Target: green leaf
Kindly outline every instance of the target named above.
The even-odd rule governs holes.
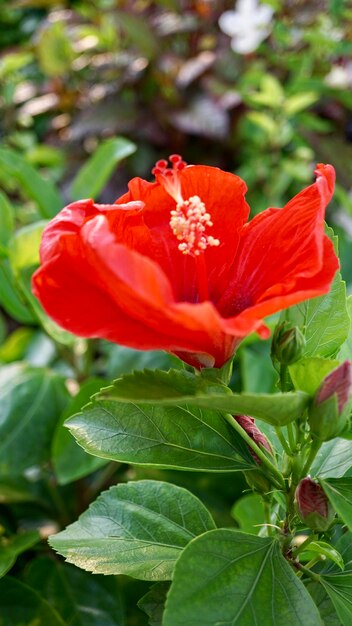
[[[278,375],[271,363],[270,356],[270,342],[261,341],[257,343],[252,347],[242,347],[238,354],[240,359],[241,375],[242,388],[244,392],[255,393],[272,393],[278,389],[275,386],[278,379]]]
[[[26,585],[11,577],[7,576],[0,580],[0,626],[65,626],[65,624],[58,614],[38,593]]]
[[[37,500],[37,494],[34,494],[32,489],[29,488],[34,484],[28,482],[26,479],[20,476],[0,476],[0,504],[16,503],[21,502],[28,502]]]
[[[0,244],[6,247],[8,242],[12,235],[14,230],[14,213],[11,205],[6,195],[0,192]]]
[[[18,328],[6,338],[0,347],[0,363],[8,363],[22,359],[33,338],[35,332],[34,329],[27,327]]]
[[[280,107],[284,99],[285,94],[282,86],[278,79],[272,74],[267,73],[262,77],[260,85],[262,91],[272,98],[272,102],[273,106]]]
[[[14,536],[9,539],[0,538],[0,577],[4,576],[12,567],[16,561],[18,555],[34,546],[40,539],[40,534],[36,531],[29,531]]]
[[[344,562],[342,557],[340,553],[331,545],[325,542],[319,541],[315,541],[310,543],[307,547],[307,552],[321,555],[326,558],[332,561],[342,570],[344,569]]]
[[[176,564],[173,581],[167,598],[163,626],[188,626],[200,624],[204,626],[224,625],[251,626],[257,624],[261,626],[317,626],[321,623],[318,611],[301,581],[295,575],[292,569],[282,556],[279,543],[267,538],[260,538],[237,531],[225,529],[208,532],[191,542],[186,548]]]
[[[339,361],[343,361],[347,359],[352,360],[352,294],[347,299],[347,309],[349,314],[350,320],[350,327],[348,335],[346,340],[341,346],[338,355]]]
[[[72,197],[74,200],[82,198],[96,198],[104,187],[119,162],[132,154],[136,151],[136,145],[121,136],[103,141],[94,153],[83,166],[74,180],[72,184]]]
[[[263,499],[259,494],[249,493],[238,499],[232,508],[231,514],[243,532],[259,535],[260,525],[265,524],[265,519]]]
[[[224,419],[221,413],[192,406],[176,407],[166,407],[150,404],[123,403],[112,400],[100,400],[98,396],[94,401],[66,423],[78,443],[90,454],[116,461],[158,467],[199,471],[235,471],[254,468],[255,463],[242,439]]]
[[[306,91],[308,92],[298,93],[293,95],[287,98],[283,105],[284,110],[288,116],[293,116],[314,104],[319,98],[318,94],[314,92],[310,92]]]
[[[323,444],[319,451],[311,469],[311,474],[314,476],[318,476],[321,478],[327,478],[329,477],[338,478],[344,475],[352,465],[352,444],[350,441],[339,438],[335,438]]]
[[[89,379],[82,385],[80,390],[77,394],[71,401],[62,415],[58,424],[53,438],[52,449],[52,460],[56,475],[59,484],[64,485],[83,477],[98,469],[107,463],[105,460],[88,454],[78,445],[67,429],[62,426],[66,419],[81,409],[84,404],[86,404],[90,397],[100,389],[105,382],[101,379]]]
[[[73,626],[124,626],[122,602],[116,578],[112,577],[95,576],[71,566],[48,557],[39,557],[32,562],[26,572],[25,582],[35,589],[40,589],[41,594],[60,615],[66,624]]]
[[[62,377],[47,370],[33,368],[20,363],[0,367],[0,473],[13,475],[20,474],[26,469],[34,465],[42,463],[49,459],[51,439],[56,423],[66,404],[69,397]]]
[[[37,35],[37,55],[39,63],[41,69],[46,75],[55,77],[64,76],[70,70],[71,64],[74,58],[74,54],[71,43],[71,38],[63,21],[47,22],[46,27],[39,29]]]
[[[35,317],[32,313],[17,284],[8,260],[6,259],[0,261],[0,302],[5,311],[18,322],[26,324],[32,324],[36,322]]]
[[[320,581],[332,601],[338,616],[344,626],[350,626],[352,622],[352,574],[335,574],[337,575],[325,576],[321,576]]]
[[[334,606],[331,601],[325,590],[320,583],[313,582],[307,585],[308,590],[319,610],[320,615],[324,626],[341,626],[341,623],[337,616]]]
[[[149,619],[149,626],[162,626],[162,621],[166,598],[170,585],[167,581],[154,584],[151,588],[138,602],[138,607],[148,615]]]
[[[266,132],[270,138],[278,132],[278,126],[275,120],[269,115],[263,112],[256,111],[252,111],[246,114],[247,119]]]
[[[77,521],[58,534],[50,537],[50,545],[70,562],[82,568],[95,573],[112,574],[126,574],[142,580],[167,580],[171,579],[175,562],[188,542],[196,536],[216,527],[212,518],[205,507],[194,495],[182,488],[168,483],[144,480],[115,486],[101,495]]]
[[[337,273],[333,282],[330,292],[325,295],[305,301],[288,309],[282,313],[281,319],[285,319],[291,322],[295,325],[299,326],[306,339],[305,357],[321,356],[327,358],[334,358],[337,354],[340,347],[347,338],[350,326],[350,320],[346,304],[346,289],[344,281],[342,281],[340,273]]]
[[[143,55],[150,59],[156,55],[158,47],[158,41],[149,26],[148,22],[143,17],[134,15],[130,12],[120,11],[116,11],[117,22],[128,36],[131,41]]]
[[[48,180],[44,180],[32,166],[20,155],[13,150],[2,148],[0,151],[0,166],[5,174],[14,179],[23,193],[36,203],[41,215],[44,219],[53,217],[62,207],[63,203],[59,194],[54,185]]]
[[[47,220],[42,220],[23,227],[17,231],[11,242],[10,249],[10,262],[13,269],[17,272],[26,267],[36,265],[40,263],[39,253],[39,249],[43,231],[48,222]]]
[[[273,425],[284,425],[299,418],[307,405],[309,396],[302,392],[292,392],[285,394],[254,394],[250,393],[232,394],[228,388],[222,385],[213,383],[201,377],[182,370],[172,370],[168,372],[146,370],[121,377],[112,386],[102,390],[96,400],[106,400],[112,403],[142,402],[156,404],[165,406],[169,405],[201,407],[238,415],[245,414],[262,420]]]
[[[75,341],[75,337],[70,333],[62,329],[46,315],[39,302],[32,292],[31,283],[32,275],[39,263],[39,248],[43,230],[47,222],[45,221],[40,221],[18,229],[9,246],[10,263],[18,285],[22,293],[25,297],[38,320],[49,335],[57,342],[70,345]]]
[[[331,478],[320,481],[324,491],[327,497],[335,510],[344,523],[348,526],[349,530],[352,530],[352,477],[342,477],[340,478]]]
[[[335,368],[340,364],[339,361],[329,359],[317,358],[304,358],[291,365],[288,367],[291,378],[295,388],[298,390],[302,390],[310,395],[314,395],[324,378]]]

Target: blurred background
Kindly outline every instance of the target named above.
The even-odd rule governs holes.
[[[62,615],[68,615],[71,606],[58,581],[47,589],[46,579],[54,566],[46,543],[38,544],[38,536],[44,536],[76,519],[102,489],[118,481],[150,477],[187,486],[209,506],[219,524],[239,524],[245,531],[253,511],[261,518],[260,502],[247,495],[236,502],[230,518],[228,511],[246,486],[239,474],[216,476],[130,468],[91,457],[78,447],[61,423],[77,411],[104,382],[138,368],[179,366],[176,359],[160,352],[141,353],[104,342],[77,340],[50,322],[30,292],[30,277],[39,261],[38,250],[41,233],[46,221],[72,200],[88,196],[109,204],[126,191],[128,180],[137,175],[147,179],[156,160],[177,152],[189,163],[215,165],[244,177],[249,188],[247,196],[253,215],[270,206],[281,206],[311,181],[316,162],[331,162],[337,170],[337,189],[326,218],[338,235],[343,277],[352,291],[352,10],[350,0],[239,0],[235,3],[221,0],[66,0],[0,0],[0,399],[5,412],[0,421],[0,439],[7,442],[0,451],[0,546],[15,546],[5,562],[0,554],[0,574],[9,571],[20,580],[37,588]],[[232,384],[234,389],[257,392],[275,392],[276,373],[270,366],[270,344],[250,337],[238,351]],[[126,580],[119,585],[124,596],[128,624],[148,624],[147,618],[133,606],[149,585]],[[91,589],[93,596],[116,593],[109,584],[91,575],[56,563],[79,590]],[[28,412],[50,370],[51,378],[34,419]],[[27,541],[16,545],[17,532],[26,534]],[[102,623],[123,624],[122,616]]]
[[[102,201],[112,201],[125,190],[128,179],[136,175],[148,177],[155,160],[173,152],[181,152],[188,162],[216,165],[245,177],[249,188],[249,199],[254,214],[271,205],[281,206],[292,194],[311,181],[313,164],[320,161],[332,162],[337,170],[339,186],[335,204],[335,222],[348,228],[352,202],[348,196],[352,175],[352,9],[348,0],[267,0],[263,16],[256,0],[241,0],[237,3],[218,0],[158,0],[75,0],[63,2],[55,0],[1,0],[0,5],[0,56],[1,162],[0,183],[15,205],[19,222],[28,223],[33,219],[37,208],[32,198],[18,196],[19,179],[6,168],[7,149],[14,152],[58,189],[65,203],[85,190],[74,181],[81,166],[108,139],[120,135],[136,144],[137,151],[114,171],[113,158],[106,153],[104,181],[89,190]]]

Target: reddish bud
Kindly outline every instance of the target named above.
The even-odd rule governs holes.
[[[249,416],[240,415],[242,416],[234,416],[234,418],[247,433],[254,442],[259,446],[264,447],[272,455],[272,449],[269,442],[263,433],[259,429],[256,425],[254,419]],[[256,462],[259,464],[262,462],[260,460],[252,449],[250,449],[250,452]]]
[[[309,415],[309,422],[312,435],[322,441],[326,441],[339,435],[345,428],[349,419],[350,407],[350,403],[352,392],[352,367],[351,362],[347,360],[328,374],[323,381],[316,394]]]
[[[325,378],[317,393],[315,400],[315,404],[319,405],[329,398],[335,393],[337,397],[338,407],[339,413],[342,413],[346,405],[350,398],[352,391],[352,366],[350,361],[347,360],[328,374]]]
[[[299,515],[302,521],[310,528],[319,532],[323,532],[329,528],[334,518],[335,514],[320,484],[314,481],[309,476],[301,480],[296,490],[295,496],[297,509]]]

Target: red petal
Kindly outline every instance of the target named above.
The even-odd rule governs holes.
[[[223,316],[230,319],[225,325],[228,333],[232,329],[245,334],[259,325],[261,319],[265,316],[308,298],[328,292],[334,275],[339,266],[338,261],[330,241],[324,233],[324,216],[325,208],[331,197],[334,177],[333,166],[319,166],[317,181],[294,198],[282,209],[269,209],[256,217],[243,229],[242,239],[236,260],[236,269],[235,274],[227,291],[217,305]]]
[[[217,168],[202,166],[190,166],[179,172],[184,200],[197,194],[205,204],[213,222],[214,226],[209,229],[209,234],[220,240],[220,247],[208,248],[205,254],[208,271],[210,298],[216,300],[227,284],[231,267],[238,245],[240,232],[249,214],[249,208],[244,198],[247,187],[238,176],[224,172]],[[150,229],[153,245],[139,250],[156,261],[163,269],[173,286],[175,296],[178,301],[197,302],[197,293],[194,261],[191,257],[183,255],[178,249],[178,242],[170,228],[170,211],[175,208],[175,202],[159,183],[149,183],[137,178],[129,183],[129,192],[116,201],[118,203],[141,199],[145,204],[144,217],[146,225]]]
[[[128,315],[160,334],[160,339],[155,348],[162,348],[168,336],[168,349],[175,352],[186,351],[208,353],[218,362],[221,357],[223,364],[224,343],[233,345],[233,338],[226,338],[222,330],[221,320],[212,304],[208,302],[201,303],[197,305],[185,303],[175,303],[173,297],[171,288],[166,276],[158,265],[146,257],[116,242],[105,219],[101,216],[84,225],[82,236],[86,244],[86,259],[95,270],[101,284],[120,308]],[[129,338],[124,336],[123,343],[129,342]],[[233,353],[229,352],[227,359]]]
[[[59,325],[80,336],[89,337],[99,337],[141,349],[157,348],[194,354],[188,361],[198,364],[203,362],[224,364],[224,343],[227,347],[227,359],[232,355],[233,338],[225,337],[221,327],[221,320],[211,303],[177,305],[174,301],[170,284],[159,266],[150,259],[115,241],[115,233],[110,230],[110,221],[113,211],[107,214],[107,207],[99,212],[92,202],[71,205],[60,214],[49,225],[44,233],[42,247],[42,265],[33,276],[33,290],[47,312]],[[200,356],[208,351],[208,356]]]

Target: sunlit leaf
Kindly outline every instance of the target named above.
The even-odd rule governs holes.
[[[194,537],[216,527],[211,515],[200,501],[191,493],[180,487],[167,483],[155,481],[139,481],[118,485],[103,493],[77,521],[58,534],[50,538],[51,545],[70,562],[82,568],[96,573],[111,574],[126,574],[144,580],[170,580],[175,563],[183,549]]]

